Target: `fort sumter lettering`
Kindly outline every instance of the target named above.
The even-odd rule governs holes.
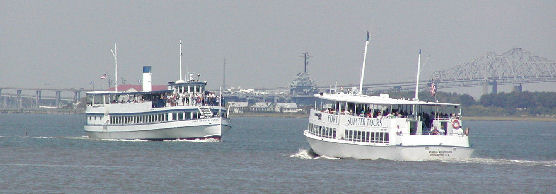
[[[338,116],[336,115],[328,115],[327,118],[328,118],[328,122],[333,123],[337,123],[338,121]]]
[[[359,118],[353,117],[355,118],[348,118],[347,123],[347,125],[354,126],[365,126],[378,127],[382,127],[382,120],[380,119],[361,118]]]

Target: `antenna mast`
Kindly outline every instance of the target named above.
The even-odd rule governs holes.
[[[368,31],[367,32],[367,38],[365,42],[364,56],[363,61],[361,73],[360,85],[359,90],[359,94],[362,95],[362,87],[364,78],[365,68],[367,52],[367,48],[370,40],[370,35]]]
[[[222,85],[222,89],[226,90],[226,60],[224,57],[223,70],[223,78]]]
[[[308,52],[301,53],[304,54],[300,57],[304,57],[304,73],[307,73],[307,68],[309,61],[308,61],[311,57]]]
[[[118,73],[117,56],[117,46],[115,42],[114,47],[114,49],[111,49],[112,54],[113,54],[115,66],[115,92],[118,92],[118,82],[117,84],[118,77]]]
[[[417,76],[416,83],[415,96],[415,100],[418,100],[419,83],[420,71],[420,67],[421,53],[421,49],[419,49],[418,62]]]
[[[179,53],[180,51],[179,56],[179,80],[177,80],[181,82],[183,81],[182,76],[182,40],[180,40],[179,45]]]

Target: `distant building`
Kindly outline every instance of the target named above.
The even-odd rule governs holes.
[[[296,103],[276,103],[274,107],[274,111],[276,112],[289,113],[295,113],[303,111],[302,109],[298,108]]]
[[[272,106],[270,102],[256,102],[256,103],[249,107],[252,112],[272,112],[274,111]]]
[[[257,102],[253,104],[249,105],[249,103],[247,102],[228,102],[227,105],[228,108],[231,113],[242,114],[248,112],[260,112],[258,113],[264,112],[271,113],[269,112],[288,113],[294,113],[301,112],[304,110],[300,108],[299,109],[296,103],[281,103],[261,102]]]
[[[238,113],[241,114],[247,111],[249,111],[248,108],[249,108],[248,103],[249,102],[229,102],[228,101],[227,106],[230,112],[234,113]]]

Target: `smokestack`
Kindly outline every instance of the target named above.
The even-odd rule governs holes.
[[[151,66],[143,66],[143,80],[142,82],[143,86],[142,88],[143,92],[148,92],[152,91],[152,81],[151,79],[152,75],[151,70]]]

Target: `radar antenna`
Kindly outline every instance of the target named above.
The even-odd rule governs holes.
[[[307,73],[307,67],[309,63],[309,58],[313,57],[309,55],[309,52],[303,52],[305,53],[301,53],[304,55],[300,56],[304,58],[304,73]]]

